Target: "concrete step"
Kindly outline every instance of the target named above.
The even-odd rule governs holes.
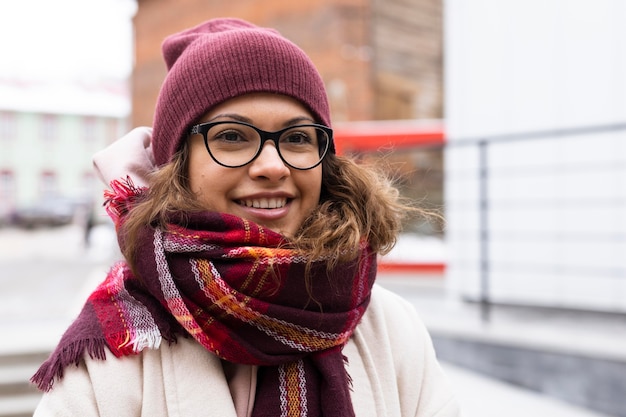
[[[0,368],[7,366],[22,364],[30,364],[38,367],[42,363],[47,359],[50,354],[48,350],[38,349],[36,350],[28,350],[6,351],[0,352]]]
[[[36,393],[37,389],[29,383],[30,377],[37,371],[38,365],[32,364],[18,364],[16,365],[8,365],[0,367],[0,397],[14,396],[19,395]]]
[[[11,417],[32,416],[33,413],[41,397],[41,393],[29,382],[30,378],[36,371],[41,364],[48,356],[48,352],[41,351],[37,351],[13,352],[9,353],[5,352],[0,355],[0,417]]]
[[[32,416],[35,409],[41,397],[41,394],[30,394],[28,395],[23,395],[8,397],[0,397],[0,416],[5,417],[23,417]]]

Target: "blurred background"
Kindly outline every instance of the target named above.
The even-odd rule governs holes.
[[[412,301],[431,332],[437,353],[459,394],[468,416],[626,416],[626,25],[626,2],[619,0],[325,0],[290,2],[271,0],[56,0],[0,2],[0,340],[0,417],[30,415],[40,397],[26,382],[118,255],[113,227],[102,210],[102,185],[92,169],[91,156],[136,126],[151,125],[155,101],[166,72],[159,47],[166,36],[213,17],[234,16],[276,29],[304,49],[317,65],[329,93],[338,151],[364,161],[383,164],[397,180],[403,194],[444,217],[411,219],[393,252],[380,260],[380,283]]]

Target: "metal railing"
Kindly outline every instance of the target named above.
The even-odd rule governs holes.
[[[594,126],[524,132],[520,133],[496,135],[447,141],[445,148],[450,149],[460,147],[476,147],[478,151],[478,207],[479,213],[478,220],[479,238],[480,292],[481,316],[484,321],[489,321],[492,304],[491,289],[492,260],[490,257],[492,241],[492,231],[490,227],[490,217],[492,208],[493,198],[489,185],[493,175],[491,168],[490,151],[497,146],[504,146],[514,143],[542,140],[565,140],[577,137],[594,137],[598,135],[619,132],[626,132],[626,123],[614,123]],[[626,241],[626,235],[618,232],[609,237],[601,233],[595,234],[595,239],[601,239],[613,241]],[[619,191],[616,197],[609,201],[599,201],[598,204],[610,204],[624,206],[626,210],[626,198],[620,196]],[[626,154],[621,161],[608,165],[608,169],[618,170],[626,169]],[[614,268],[607,272],[619,277],[626,277],[626,269]],[[606,164],[594,164],[587,169],[594,170],[607,169]],[[571,202],[551,202],[561,206],[564,210]],[[516,174],[523,175],[523,169]],[[572,232],[570,238],[577,234]],[[626,146],[626,136],[623,140]],[[583,238],[584,233],[578,236]]]

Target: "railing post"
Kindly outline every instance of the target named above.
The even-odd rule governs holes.
[[[485,140],[478,141],[479,153],[479,222],[480,246],[479,250],[480,262],[480,296],[481,318],[484,323],[490,322],[491,304],[489,295],[490,289],[489,231],[489,197],[488,182],[489,178],[488,159],[489,142]]]

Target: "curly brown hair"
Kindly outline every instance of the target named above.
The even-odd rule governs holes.
[[[338,262],[353,260],[357,255],[361,241],[366,240],[375,253],[386,254],[395,244],[404,218],[411,213],[423,212],[401,198],[398,191],[382,170],[372,166],[363,166],[346,157],[328,154],[322,162],[322,187],[319,205],[308,217],[293,238],[288,241],[290,247],[308,254],[309,259],[318,259],[322,257],[329,259],[329,267]],[[188,170],[188,145],[184,142],[182,148],[173,156],[172,161],[150,174],[148,191],[137,205],[130,210],[122,226],[123,254],[132,267],[134,266],[138,232],[147,224],[164,229],[168,212],[194,212],[204,210],[189,187]]]

